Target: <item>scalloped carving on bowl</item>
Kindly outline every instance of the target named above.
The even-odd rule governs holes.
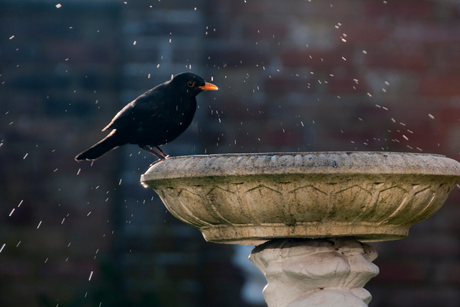
[[[142,185],[152,187],[159,195],[167,208],[175,217],[199,229],[208,242],[257,245],[274,238],[298,238],[353,237],[361,241],[377,241],[401,239],[408,235],[408,230],[413,224],[429,217],[439,209],[460,179],[460,163],[440,155],[407,153],[373,152],[308,152],[298,153],[232,154],[197,156],[181,156],[168,159],[151,167],[141,178]]]

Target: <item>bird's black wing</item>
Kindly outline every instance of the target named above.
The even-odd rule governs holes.
[[[132,127],[141,122],[145,119],[155,117],[160,113],[161,105],[165,99],[165,95],[160,91],[158,91],[158,88],[154,88],[138,97],[134,100],[126,105],[123,109],[118,112],[112,120],[102,131],[113,129],[120,129]]]

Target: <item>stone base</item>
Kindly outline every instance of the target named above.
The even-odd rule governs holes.
[[[372,295],[362,287],[373,277],[377,275],[379,271],[378,267],[371,262],[377,258],[377,252],[370,246],[351,238],[335,238],[331,239],[285,239],[273,240],[258,246],[252,251],[249,258],[265,275],[268,283],[263,292],[268,307],[333,307],[364,307],[371,301]]]
[[[409,225],[367,225],[364,223],[341,223],[337,222],[333,223],[315,223],[297,223],[293,226],[288,226],[284,224],[256,225],[225,225],[206,227],[200,228],[205,239],[210,242],[218,243],[233,244],[252,245],[256,246],[264,243],[270,240],[285,238],[304,238],[315,239],[336,237],[346,235],[362,242],[373,242],[402,239],[408,235]]]

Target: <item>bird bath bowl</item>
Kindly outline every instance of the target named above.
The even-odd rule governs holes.
[[[372,262],[377,256],[375,250],[363,242],[401,239],[407,236],[409,229],[413,224],[429,217],[439,209],[460,179],[460,163],[440,155],[408,153],[374,152],[307,152],[294,153],[233,154],[173,157],[153,166],[141,177],[142,185],[151,187],[158,193],[168,210],[177,218],[201,231],[207,241],[218,243],[258,245],[251,253],[250,260],[267,276],[268,284],[263,293],[269,306],[334,306],[340,300],[339,306],[366,306],[371,299],[369,292],[362,288],[369,279],[378,274],[378,269]]]
[[[179,219],[199,229],[208,242],[256,245],[275,238],[303,238],[354,237],[360,241],[378,241],[400,239],[408,235],[409,226],[428,217],[437,211],[460,179],[460,163],[440,155],[407,153],[373,152],[310,152],[306,153],[235,154],[175,157],[154,165],[141,178],[142,183],[149,186],[157,192],[170,212]]]

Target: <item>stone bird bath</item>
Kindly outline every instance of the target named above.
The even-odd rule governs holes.
[[[378,274],[378,267],[371,262],[378,256],[376,252],[367,242],[402,239],[407,236],[410,226],[431,216],[442,206],[448,195],[460,180],[460,163],[440,155],[407,153],[375,152],[307,152],[295,153],[231,154],[175,157],[153,165],[141,178],[141,183],[155,190],[173,215],[184,222],[199,229],[207,241],[219,243],[256,245],[249,258],[265,275],[268,283],[264,290],[264,297],[269,307],[322,306],[367,306],[372,297],[363,287],[367,281]]]

